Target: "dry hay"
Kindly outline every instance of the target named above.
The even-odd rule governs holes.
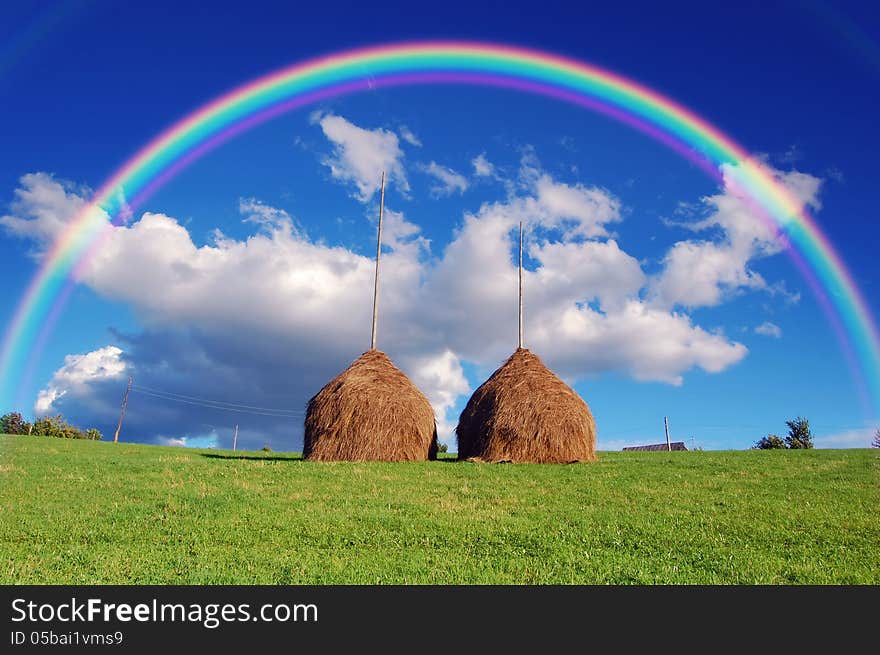
[[[391,361],[385,353],[371,349],[359,357],[344,371],[322,388],[308,403],[305,422],[304,458],[313,461],[420,461],[436,458],[437,448],[436,424],[432,406],[422,392]]]
[[[539,358],[528,350],[520,348],[475,391],[462,413],[456,431],[458,442],[458,456],[460,460],[499,462],[565,463],[580,461],[595,461],[595,422],[590,410],[582,398],[545,366]]]

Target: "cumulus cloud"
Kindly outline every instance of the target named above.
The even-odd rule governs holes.
[[[104,245],[83,270],[83,280],[103,296],[132,303],[148,324],[190,325],[221,324],[262,332],[316,335],[317,340],[334,346],[353,337],[357,326],[369,323],[370,293],[374,267],[372,258],[312,241],[293,230],[290,220],[279,215],[276,223],[260,225],[260,231],[241,241],[216,233],[212,243],[196,245],[187,229],[171,216],[148,212],[130,226],[115,228],[105,239]],[[396,247],[383,257],[383,290],[389,298],[406,298],[421,275],[413,251],[397,252],[410,236],[417,237],[418,229],[393,211],[389,215],[389,243]],[[343,307],[347,320],[339,321]]]
[[[10,206],[11,214],[0,216],[0,223],[8,233],[20,238],[29,239],[38,249],[36,254],[40,254],[45,245],[55,240],[63,231],[68,222],[86,206],[89,190],[84,187],[79,187],[71,182],[58,179],[48,173],[38,172],[22,176],[19,180],[19,186],[15,191],[15,198]]]
[[[269,206],[256,198],[241,198],[239,202],[239,211],[244,217],[242,222],[255,224],[266,228],[269,232],[278,231],[288,231],[298,233],[294,226],[293,220],[289,213],[281,209]]]
[[[474,170],[474,174],[478,177],[495,177],[497,173],[495,166],[489,161],[485,153],[481,153],[471,161]]]
[[[751,261],[781,252],[782,247],[777,228],[758,215],[740,189],[738,180],[741,172],[736,166],[725,164],[722,168],[724,187],[721,193],[703,198],[697,210],[706,212],[705,218],[688,223],[667,221],[667,224],[683,227],[694,232],[706,233],[719,232],[722,239],[686,240],[677,242],[664,256],[662,271],[653,279],[648,294],[654,304],[664,308],[679,306],[691,308],[719,305],[730,296],[748,290],[762,289],[773,292],[779,288],[771,285],[758,273],[750,268]],[[817,209],[820,205],[818,196],[821,186],[821,180],[808,174],[795,171],[785,172],[769,169],[776,179],[804,204]]]
[[[524,272],[526,345],[539,353],[553,369],[573,380],[607,371],[622,370],[640,380],[657,380],[681,385],[683,372],[696,367],[715,373],[741,360],[747,351],[743,345],[728,341],[723,335],[694,326],[688,316],[650,307],[638,297],[646,278],[637,260],[621,250],[616,241],[552,242],[543,239],[530,243],[529,252],[537,267]],[[425,296],[456,299],[426,312],[435,328],[443,331],[450,348],[464,359],[490,366],[501,361],[516,343],[517,271],[513,256],[521,203],[517,201],[484,206],[478,214],[466,216],[465,224],[428,280]],[[548,224],[555,225],[554,216],[548,216]],[[588,217],[589,224],[595,224],[595,217]]]
[[[65,396],[81,397],[90,395],[92,387],[97,383],[107,380],[117,380],[123,377],[126,370],[126,364],[121,357],[123,351],[115,346],[107,346],[84,354],[72,354],[65,357],[64,365],[55,371],[47,386],[40,391],[34,406],[34,411],[37,416],[44,416],[57,410],[57,403]]]
[[[186,437],[172,437],[158,436],[156,439],[156,443],[163,446],[186,447],[188,441]]]
[[[183,447],[209,449],[213,449],[218,447],[219,437],[215,432],[203,435],[167,437],[168,436],[160,436],[156,437],[155,442],[159,445],[177,447]]]
[[[393,182],[402,193],[409,192],[409,185],[403,164],[404,154],[401,149],[398,137],[395,133],[382,128],[368,129],[360,127],[339,116],[329,113],[313,115],[313,121],[319,125],[327,139],[333,144],[333,153],[322,158],[322,163],[329,168],[333,177],[341,181],[353,184],[356,189],[355,196],[363,202],[368,202],[379,189],[382,171],[385,171],[389,181]]]
[[[400,137],[409,144],[417,147],[421,147],[422,143],[418,137],[405,125],[401,125],[398,131],[399,131]]]
[[[459,397],[469,393],[470,389],[460,360],[456,354],[448,349],[442,352],[422,357],[416,357],[408,359],[406,368],[411,371],[411,378],[416,385],[427,397],[433,406],[437,421],[438,435],[441,440],[451,445],[455,441],[452,437],[458,416],[451,415]]]
[[[743,359],[747,351],[743,345],[727,340],[722,334],[694,326],[688,316],[651,307],[639,298],[648,280],[637,260],[622,250],[616,240],[608,237],[607,225],[620,220],[620,201],[604,189],[561,183],[527,162],[529,169],[522,177],[527,192],[502,202],[484,204],[476,214],[467,214],[461,227],[430,274],[425,286],[425,297],[455,299],[423,311],[433,328],[444,333],[447,345],[464,360],[492,366],[507,356],[516,340],[517,272],[514,256],[519,221],[526,225],[532,267],[524,272],[526,341],[556,370],[574,380],[611,370],[623,370],[639,380],[658,380],[680,385],[683,372],[696,367],[715,373]]]
[[[617,311],[599,312],[586,307],[570,308],[554,322],[548,321],[538,325],[535,338],[547,360],[552,362],[559,373],[573,378],[581,376],[584,370],[598,372],[622,369],[637,380],[666,382],[675,385],[683,384],[683,372],[697,367],[711,373],[718,373],[742,360],[748,352],[744,345],[730,341],[721,333],[710,332],[693,324],[689,316],[655,309],[640,301],[630,301]]]
[[[244,240],[231,239],[218,231],[210,243],[197,246],[187,229],[171,216],[147,212],[129,226],[112,227],[101,250],[83,270],[81,281],[103,296],[130,304],[146,329],[139,335],[116,335],[125,352],[125,360],[138,385],[165,392],[279,410],[283,415],[245,413],[239,443],[259,447],[267,443],[292,451],[301,435],[301,413],[308,398],[368,346],[374,259],[312,241],[295,228],[288,213],[250,198],[239,202],[244,220],[257,226],[256,232]],[[384,253],[380,327],[383,342],[401,344],[401,352],[413,349],[407,330],[407,315],[417,293],[427,242],[401,212],[388,211],[384,242],[391,252]],[[192,439],[217,429],[227,442],[239,411],[155,396],[136,389],[126,420],[127,432]],[[60,372],[39,401],[63,411],[66,416],[91,422],[96,415],[108,418],[104,430],[112,427],[122,389],[101,386],[97,379],[90,382],[93,398],[112,398],[116,407],[95,411],[58,382],[68,376]]]
[[[240,423],[240,446],[293,450],[301,445],[302,414],[309,397],[368,347],[374,261],[341,246],[329,246],[297,229],[289,212],[251,198],[239,202],[243,219],[255,227],[253,234],[237,240],[217,231],[209,243],[198,245],[175,217],[149,211],[130,224],[111,228],[102,248],[83,269],[81,281],[102,296],[130,304],[141,322],[142,333],[115,336],[123,352],[115,355],[124,369],[106,365],[86,383],[66,385],[64,373],[52,377],[43,402],[76,419],[76,412],[96,412],[92,398],[112,399],[100,412],[112,426],[122,388],[114,375],[133,374],[139,387],[164,391],[166,398],[138,390],[126,424],[133,435],[192,440],[216,433],[219,445],[230,445],[233,423]],[[517,277],[517,224],[526,225],[525,318],[526,344],[569,381],[583,380],[609,370],[624,373],[636,379],[681,384],[690,369],[721,372],[744,358],[748,350],[715,327],[697,325],[686,312],[658,303],[648,296],[657,280],[644,272],[639,261],[624,250],[610,228],[621,220],[621,201],[603,188],[560,181],[542,170],[533,158],[524,158],[518,187],[502,202],[487,203],[466,214],[442,252],[432,253],[419,228],[402,213],[387,207],[379,322],[379,344],[425,392],[436,410],[441,438],[451,440],[455,406],[470,391],[463,370],[466,363],[491,372],[516,345]],[[740,226],[723,227],[731,216],[717,202],[709,220],[729,238]],[[25,221],[43,220],[25,202],[15,216]],[[169,400],[169,395],[208,399],[215,402]],[[62,209],[50,219],[63,223],[70,212]],[[71,206],[82,198],[67,189]]]
[[[437,182],[430,189],[432,195],[437,196],[448,196],[457,193],[463,193],[469,186],[467,179],[459,173],[448,167],[442,166],[433,161],[428,164],[420,166],[421,170],[434,178]]]
[[[755,333],[760,335],[767,336],[774,338],[781,338],[782,334],[781,328],[777,325],[768,321],[754,328]]]
[[[848,430],[845,430],[833,433],[815,437],[814,442],[816,448],[869,448],[877,428],[873,427],[865,427]]]
[[[774,169],[770,169],[774,175],[802,205],[816,211],[822,209],[822,204],[819,195],[823,185],[822,179],[812,175],[794,170],[785,172]],[[730,164],[724,166],[731,169]]]
[[[422,253],[427,253],[430,249],[430,241],[421,235],[420,227],[406,220],[403,213],[392,209],[386,206],[383,217],[383,231],[382,238],[383,246],[387,246],[400,255],[404,255],[406,260],[416,262]],[[398,257],[397,264],[402,265],[403,259]],[[371,213],[370,218],[375,218]]]

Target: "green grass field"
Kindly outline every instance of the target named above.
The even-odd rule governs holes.
[[[29,437],[0,437],[0,583],[312,584],[335,583],[820,583],[880,583],[880,451],[848,450],[639,453],[601,453],[598,463],[574,465],[484,465],[449,461],[409,464],[308,463],[291,454],[238,453]]]

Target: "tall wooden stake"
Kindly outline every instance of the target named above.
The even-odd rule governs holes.
[[[114,436],[114,443],[117,443],[119,438],[124,416],[126,410],[127,402],[132,384],[132,378],[130,375],[127,385],[121,407],[121,412],[119,420]]]
[[[238,428],[238,424],[235,424],[234,428],[233,443],[233,451],[236,451],[237,442]]]
[[[372,319],[371,346],[371,350],[375,350],[376,346],[377,318],[378,297],[379,289],[379,273],[382,237],[382,223],[384,206],[385,184],[385,173],[383,170],[381,182],[380,209],[378,227],[377,248],[374,287],[374,293]]]
[[[520,220],[519,227],[519,303],[518,307],[519,317],[519,325],[518,348],[523,349],[523,232],[522,223]]]
[[[667,446],[667,450],[671,452],[671,445],[669,432],[668,421],[668,417],[664,416],[664,423],[666,438]]]

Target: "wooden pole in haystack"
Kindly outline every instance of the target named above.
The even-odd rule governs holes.
[[[518,309],[519,315],[519,325],[518,348],[523,349],[523,230],[522,223],[520,220],[519,227],[519,305]]]
[[[664,423],[666,438],[667,446],[667,450],[671,452],[671,444],[669,432],[668,421],[668,417],[664,416]]]
[[[371,344],[371,350],[376,350],[377,315],[379,284],[379,273],[381,249],[382,237],[382,223],[384,206],[385,184],[385,173],[383,170],[381,180],[381,184],[380,205],[378,227],[377,248],[375,271],[372,321]]]
[[[235,424],[234,428],[233,443],[233,451],[236,451],[237,444],[238,428],[238,424]]]
[[[121,408],[121,412],[119,420],[114,436],[113,442],[117,443],[118,441],[124,416],[126,410],[127,402],[131,388],[132,384],[132,378],[130,375],[127,385],[122,404]]]

